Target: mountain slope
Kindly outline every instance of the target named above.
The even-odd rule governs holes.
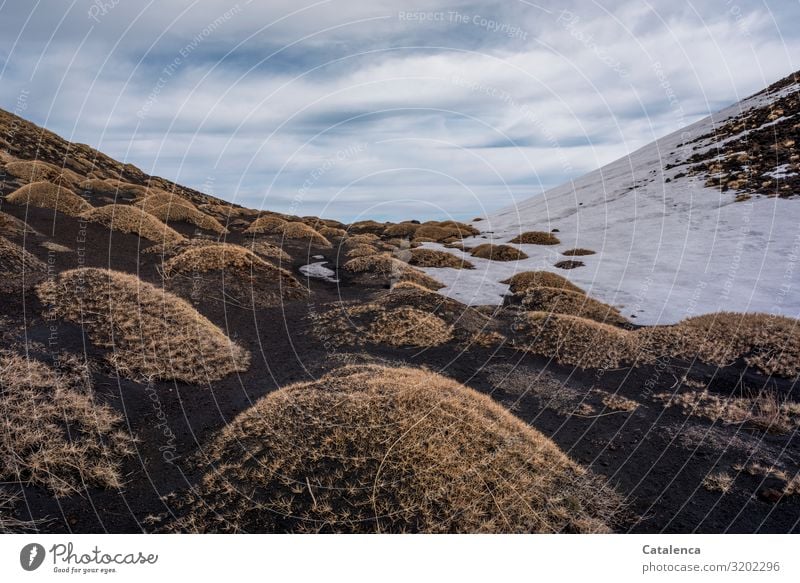
[[[561,273],[599,299],[618,306],[639,324],[672,323],[692,315],[723,310],[775,313],[795,317],[800,313],[800,270],[794,266],[800,253],[800,200],[800,166],[796,142],[800,136],[800,86],[797,73],[744,100],[591,173],[474,223],[495,243],[505,243],[525,231],[556,231],[561,244],[554,246],[518,245],[530,258],[517,262],[503,263],[470,258],[478,269],[437,271],[437,278],[448,285],[441,293],[470,304],[499,304],[509,288],[500,282],[516,272],[541,269]],[[566,250],[578,247],[593,250],[597,254],[573,258],[561,255]],[[586,265],[565,271],[554,266],[558,261],[580,260]],[[481,237],[463,241],[469,247],[486,241]]]

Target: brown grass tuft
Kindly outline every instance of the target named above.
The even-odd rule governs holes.
[[[360,244],[353,247],[347,251],[346,256],[348,258],[354,258],[363,257],[379,253],[379,250],[375,246],[367,244]]]
[[[387,253],[376,254],[358,257],[349,260],[342,266],[345,271],[361,275],[358,282],[370,285],[388,286],[401,281],[412,281],[424,287],[435,290],[445,286],[429,276]]]
[[[184,237],[154,216],[141,209],[132,206],[120,204],[113,204],[95,208],[81,215],[85,220],[101,224],[113,231],[138,235],[140,237],[158,243],[172,244],[182,241]]]
[[[553,245],[557,245],[560,244],[560,240],[554,235],[552,233],[540,231],[529,231],[522,233],[510,241],[510,243],[521,244]]]
[[[90,373],[59,372],[38,361],[2,351],[0,355],[0,409],[3,413],[3,431],[0,437],[0,479],[45,487],[58,497],[83,492],[89,486],[117,488],[122,487],[121,459],[133,453],[131,437],[124,431],[121,417],[110,408],[94,401]],[[81,363],[72,357],[74,363]]]
[[[315,381],[291,385],[268,395],[222,430],[204,453],[222,463],[206,474],[195,493],[190,494],[181,507],[182,516],[168,527],[171,531],[228,532],[422,532],[435,533],[608,532],[621,499],[610,487],[566,456],[554,443],[510,414],[487,397],[442,376],[419,369],[365,365],[340,368]]]
[[[23,248],[0,235],[0,292],[7,293],[16,293],[33,286],[45,277],[47,270],[45,263]]]
[[[515,338],[513,343],[521,349],[555,359],[558,362],[583,368],[617,368],[624,362],[631,362],[637,357],[637,346],[632,333],[609,325],[573,316],[540,312],[527,312],[514,325]]]
[[[411,250],[411,258],[408,264],[420,267],[432,267],[441,268],[446,267],[460,269],[475,269],[473,264],[450,253],[443,251],[425,248],[418,248]]]
[[[229,233],[229,230],[214,218],[200,211],[193,207],[176,204],[167,204],[152,208],[146,211],[165,223],[174,222],[186,222],[194,225],[201,229],[210,231],[216,234],[220,235]]]
[[[279,217],[271,215],[267,215],[256,218],[245,231],[247,233],[261,233],[274,234],[279,232],[279,228],[288,222],[287,221]]]
[[[343,229],[334,227],[327,226],[323,226],[318,229],[318,233],[327,239],[336,238],[342,238],[347,235],[347,231]]]
[[[678,394],[662,393],[655,395],[656,399],[662,402],[666,407],[679,406],[687,415],[707,418],[712,421],[728,424],[744,424],[775,433],[790,433],[800,428],[800,404],[779,398],[775,393],[764,391],[753,397],[727,397],[704,390],[702,391],[688,391]]]
[[[554,267],[567,270],[574,269],[580,267],[585,266],[584,262],[576,260],[564,260],[558,262],[554,264]]]
[[[279,260],[281,262],[291,263],[292,259],[291,256],[278,246],[266,241],[254,240],[248,245],[250,250],[262,257]]]
[[[470,254],[475,257],[497,261],[515,261],[527,259],[528,257],[525,253],[514,247],[507,245],[497,245],[488,243],[484,243],[470,250]]]
[[[396,346],[428,347],[441,345],[449,341],[452,336],[452,328],[445,323],[442,319],[432,314],[409,307],[401,307],[379,313],[367,330],[365,340],[372,343]]]
[[[29,226],[26,222],[4,212],[0,212],[0,233],[7,235],[18,235],[26,233],[33,234],[37,234],[37,232]]]
[[[24,182],[29,183],[44,181],[60,184],[65,186],[77,183],[81,178],[71,170],[59,167],[41,160],[15,160],[8,163],[5,168],[6,173]]]
[[[407,222],[403,222],[398,224],[390,225],[385,229],[384,234],[389,237],[398,237],[402,238],[407,237],[414,237],[415,233],[421,226],[420,224]]]
[[[544,287],[534,287],[526,290],[521,304],[527,309],[536,311],[571,315],[613,325],[620,326],[630,324],[616,308],[587,296],[581,292],[576,292],[563,289]]]
[[[207,299],[222,294],[227,301],[233,301],[243,306],[265,307],[275,305],[287,300],[301,299],[307,296],[307,290],[290,272],[264,260],[246,248],[226,243],[216,243],[211,245],[191,247],[164,263],[163,270],[167,287],[185,296],[197,296]]]
[[[711,492],[727,493],[732,489],[734,482],[734,478],[725,472],[716,472],[718,473],[708,474],[704,477],[702,484],[705,489]]]
[[[150,377],[173,379],[190,383],[202,383],[220,379],[233,372],[246,370],[249,366],[250,355],[246,350],[226,337],[222,331],[182,299],[128,274],[95,268],[81,268],[61,273],[55,280],[45,282],[38,287],[39,298],[51,311],[51,315],[81,325],[96,345],[112,349],[107,358],[123,376],[133,378]]]
[[[565,256],[583,256],[594,255],[596,252],[592,250],[583,248],[575,248],[563,252],[562,254]]]
[[[65,187],[54,184],[50,182],[40,181],[25,185],[8,195],[6,201],[12,204],[52,209],[70,216],[78,216],[92,209],[92,206],[77,194]]]
[[[742,358],[747,364],[765,374],[794,378],[800,373],[800,321],[790,318],[757,313],[747,314],[721,312],[687,319],[673,326],[657,326],[639,330],[640,340],[649,351],[657,355],[667,354],[690,360],[696,358],[704,362],[721,366],[726,366]]]
[[[585,293],[582,289],[572,283],[567,279],[560,275],[546,271],[529,271],[518,273],[500,283],[509,284],[512,293],[522,293],[529,289],[537,287],[544,287],[562,289],[579,293]]]

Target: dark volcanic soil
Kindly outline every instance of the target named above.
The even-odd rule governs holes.
[[[716,424],[699,417],[687,417],[678,407],[666,408],[652,395],[686,389],[679,379],[702,381],[720,394],[749,393],[765,387],[797,398],[796,387],[787,381],[760,376],[739,363],[723,369],[673,360],[653,366],[604,371],[574,369],[507,348],[493,349],[473,347],[467,352],[453,345],[424,350],[396,349],[384,346],[331,350],[311,334],[309,316],[340,300],[364,300],[379,290],[356,286],[343,277],[339,284],[310,280],[311,299],[253,311],[205,297],[196,307],[254,354],[250,370],[204,387],[159,381],[150,387],[117,377],[104,363],[101,351],[92,345],[77,326],[43,321],[42,308],[33,295],[0,297],[0,314],[6,319],[4,329],[20,331],[4,336],[3,347],[28,345],[31,356],[48,361],[61,351],[84,354],[96,363],[95,384],[99,398],[122,413],[132,434],[138,438],[137,453],[125,463],[126,486],[120,492],[90,488],[81,495],[56,500],[40,487],[21,487],[20,518],[42,520],[43,532],[137,532],[154,530],[170,507],[170,495],[191,487],[214,461],[203,457],[203,447],[219,429],[261,397],[285,384],[312,378],[351,359],[375,359],[423,365],[487,394],[555,441],[570,456],[610,480],[628,499],[628,519],[617,528],[623,532],[800,532],[800,495],[772,501],[764,491],[782,487],[778,480],[733,470],[751,463],[780,464],[796,472],[800,458],[800,444],[795,436],[767,434],[741,426]],[[108,232],[105,228],[43,210],[3,205],[3,211],[21,218],[47,237],[26,236],[25,247],[59,271],[80,265],[111,268],[137,274],[140,278],[160,285],[159,255],[140,253],[143,244],[136,236]],[[537,395],[518,388],[545,373],[567,388],[566,394]],[[736,477],[733,489],[724,495],[703,488],[702,479],[711,471],[725,471]],[[287,248],[294,258],[293,273],[317,253],[335,261],[330,249],[308,249],[301,245]],[[604,408],[602,398],[615,392],[641,404],[631,413]],[[73,253],[50,253],[39,244],[48,239],[71,248]],[[592,406],[583,413],[574,414],[581,402]],[[229,236],[231,243],[243,242],[242,233]],[[193,229],[183,225],[179,230],[190,235]]]

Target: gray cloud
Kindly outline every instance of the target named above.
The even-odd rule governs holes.
[[[153,172],[247,205],[348,219],[366,211],[385,218],[434,218],[448,214],[465,219],[521,200],[610,161],[747,95],[796,69],[800,35],[791,25],[800,14],[797,4],[750,0],[718,6],[626,0],[586,3],[379,1],[268,2],[176,1],[146,4],[112,0],[79,1],[54,9],[52,3],[5,3],[0,11],[0,106],[12,110],[20,92],[28,92],[26,116],[73,140],[91,144],[113,156]]]

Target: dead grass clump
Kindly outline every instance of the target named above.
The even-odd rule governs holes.
[[[315,381],[295,384],[269,394],[223,429],[204,453],[221,462],[180,505],[180,517],[167,528],[172,531],[223,532],[454,533],[609,532],[621,499],[609,486],[566,456],[552,441],[513,416],[484,395],[437,374],[420,369],[364,365],[339,368]]]
[[[654,354],[666,354],[687,359],[695,359],[719,366],[727,366],[740,359],[764,374],[793,378],[800,374],[800,321],[791,318],[756,313],[748,314],[721,312],[687,319],[673,326],[658,326],[639,330],[643,345]]]
[[[476,228],[470,225],[460,222],[452,220],[438,222],[438,226],[442,228],[449,229],[451,233],[451,236],[456,237],[460,239],[469,236],[475,236],[480,234],[480,231]]]
[[[346,257],[350,258],[354,258],[363,257],[379,253],[379,250],[375,246],[367,244],[361,244],[353,247],[346,252]]]
[[[419,223],[403,222],[398,224],[390,225],[384,230],[384,234],[389,237],[398,237],[402,238],[409,237],[414,237],[415,233],[421,226]]]
[[[230,340],[221,330],[182,299],[128,274],[96,268],[82,268],[63,272],[55,280],[42,283],[38,288],[38,295],[43,304],[49,307],[52,315],[83,326],[93,343],[111,350],[106,357],[121,375],[131,378],[152,377],[168,380],[173,379],[190,383],[202,383],[220,379],[233,372],[247,370],[250,357],[248,351]]]
[[[174,193],[158,189],[147,190],[145,195],[134,203],[135,206],[151,213],[155,209],[164,206],[175,206],[186,207],[197,210],[197,207],[190,201]]]
[[[331,242],[313,228],[301,222],[289,222],[279,227],[278,231],[283,238],[288,239],[303,240],[315,245],[323,247],[331,247]]]
[[[452,338],[452,328],[437,316],[411,307],[402,307],[391,310],[380,312],[366,331],[365,340],[369,342],[394,346],[432,347],[447,343]]]
[[[40,244],[40,246],[51,251],[58,253],[69,253],[73,250],[66,246],[56,243],[52,241],[45,241]]]
[[[635,341],[630,332],[605,324],[573,316],[540,312],[527,312],[513,325],[516,336],[514,343],[521,349],[554,359],[558,362],[583,368],[617,368],[624,362],[632,362],[637,354]]]
[[[343,265],[343,270],[360,275],[358,282],[370,285],[378,285],[382,287],[390,286],[401,281],[410,281],[433,290],[440,289],[445,286],[423,272],[412,267],[387,253],[381,253],[352,258]]]
[[[616,411],[633,412],[638,408],[639,404],[637,401],[630,399],[618,394],[607,394],[602,399],[602,403],[609,409]]]
[[[186,222],[194,225],[201,229],[210,231],[219,235],[226,234],[230,231],[214,218],[192,207],[176,204],[165,204],[148,210],[148,212],[165,223],[174,222]]]
[[[727,424],[744,424],[774,433],[787,433],[795,431],[800,427],[800,404],[779,398],[775,393],[764,391],[753,397],[728,397],[705,391],[688,391],[677,394],[662,393],[655,395],[656,399],[664,403],[665,407],[679,406],[687,415],[706,418],[712,421]]]
[[[616,308],[587,296],[583,293],[563,289],[544,287],[534,287],[526,290],[521,304],[527,309],[536,311],[571,315],[617,326],[623,326],[629,324]]]
[[[245,231],[247,233],[261,233],[274,234],[279,232],[279,228],[288,222],[287,221],[279,217],[271,215],[267,215],[258,218],[253,221]]]
[[[145,186],[129,183],[123,181],[110,179],[108,180],[94,178],[80,182],[80,190],[98,194],[103,194],[110,195],[116,198],[120,196],[127,199],[146,196],[149,189]]]
[[[528,257],[524,252],[514,247],[507,245],[498,245],[485,243],[471,249],[470,254],[475,257],[497,261],[515,261],[527,259]]]
[[[278,246],[267,241],[253,240],[249,245],[250,250],[262,257],[279,260],[281,262],[291,263],[292,259],[291,256]]]
[[[7,293],[13,293],[28,289],[43,279],[46,275],[47,269],[46,264],[18,245],[1,236],[0,237],[0,292]]]
[[[3,413],[3,431],[0,435],[0,479],[45,487],[57,496],[65,496],[84,491],[89,486],[116,488],[122,487],[121,459],[132,453],[132,439],[123,429],[122,418],[109,407],[98,403],[94,399],[89,375],[73,375],[57,371],[38,361],[6,352],[0,354],[0,409]]]
[[[164,263],[163,270],[167,287],[185,296],[208,299],[222,294],[226,301],[232,301],[244,306],[265,307],[278,304],[282,301],[300,299],[307,296],[307,290],[290,272],[264,260],[244,247],[225,243],[217,243],[212,245],[191,247]]]
[[[584,262],[577,260],[564,260],[558,262],[554,264],[554,267],[562,269],[569,270],[584,266],[586,266]]]
[[[44,181],[30,183],[21,187],[9,195],[5,200],[12,204],[52,209],[70,216],[78,216],[92,209],[91,205],[81,197],[65,187]]]
[[[343,246],[349,249],[354,247],[360,245],[366,244],[373,245],[377,244],[380,240],[380,238],[373,234],[363,233],[364,234],[354,235],[348,236],[342,243]]]
[[[408,264],[420,267],[429,267],[442,268],[446,267],[458,269],[475,269],[473,264],[450,253],[438,250],[426,248],[418,248],[411,250],[411,258]]]
[[[142,238],[158,243],[172,244],[184,240],[183,236],[154,216],[143,210],[132,206],[120,204],[113,204],[95,208],[81,215],[85,220],[101,224],[113,231],[137,235]]]
[[[420,242],[440,242],[452,236],[453,236],[453,230],[435,225],[427,225],[422,225],[414,232],[414,240]]]
[[[379,235],[383,234],[387,224],[377,222],[373,220],[362,220],[348,225],[347,230],[350,233],[356,234],[369,233]]]
[[[6,173],[24,182],[29,183],[44,181],[60,184],[73,184],[81,178],[71,170],[62,168],[40,160],[16,160],[8,163],[5,168]]]
[[[0,232],[6,235],[18,235],[26,233],[37,234],[27,223],[13,216],[3,212],[0,212]]]
[[[522,233],[510,241],[510,243],[519,244],[553,245],[557,245],[560,244],[560,240],[556,236],[551,233],[542,231],[529,231]]]
[[[327,239],[336,238],[342,238],[347,235],[347,231],[343,229],[334,227],[327,226],[323,226],[318,229],[318,233]]]
[[[572,283],[567,279],[560,275],[546,271],[529,271],[517,273],[510,278],[503,281],[501,283],[508,284],[512,293],[520,293],[532,288],[539,287],[544,287],[562,289],[579,293],[585,293],[582,289]]]
[[[575,248],[563,252],[562,254],[565,256],[583,256],[594,255],[596,252],[592,250],[583,248]]]
[[[718,473],[708,474],[703,478],[702,486],[707,490],[711,492],[727,493],[732,489],[734,482],[734,478],[725,472],[716,472]]]

